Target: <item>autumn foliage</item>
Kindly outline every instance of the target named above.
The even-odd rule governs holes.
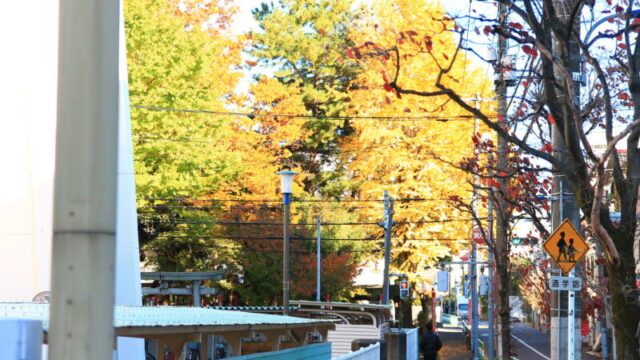
[[[460,210],[451,198],[470,199],[472,176],[458,165],[474,154],[474,121],[461,108],[443,99],[412,99],[400,96],[394,87],[398,79],[394,61],[403,61],[402,80],[415,85],[433,82],[439,68],[457,48],[450,30],[457,26],[440,7],[425,1],[381,1],[354,7],[350,1],[285,0],[261,6],[253,12],[261,30],[238,36],[228,30],[240,3],[229,1],[130,0],[125,7],[131,93],[133,123],[140,234],[146,260],[164,271],[193,271],[227,267],[226,294],[239,294],[241,303],[266,305],[278,302],[281,294],[282,234],[278,170],[289,168],[300,173],[295,179],[292,219],[292,226],[292,298],[315,298],[315,226],[316,216],[333,225],[322,225],[323,295],[348,301],[361,261],[380,259],[382,231],[375,223],[382,219],[382,192],[387,189],[395,200],[392,271],[403,271],[415,280],[427,266],[466,247],[471,228],[470,214]],[[470,63],[457,64],[445,81],[467,97],[489,98],[488,80],[482,70]],[[426,58],[383,52],[375,60],[371,55],[395,45],[405,55],[414,50],[432,53]],[[253,74],[247,86],[238,86],[243,71]]]

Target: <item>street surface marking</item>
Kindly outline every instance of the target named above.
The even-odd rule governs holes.
[[[524,341],[512,334],[511,335],[512,337],[524,345],[537,354],[547,360],[551,360],[550,358],[545,355],[541,353],[537,350],[528,344]]]

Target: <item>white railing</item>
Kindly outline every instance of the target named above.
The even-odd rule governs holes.
[[[413,328],[411,329],[403,329],[406,334],[406,347],[407,345],[406,354],[406,360],[418,360],[419,356],[419,339],[418,328]]]
[[[362,348],[354,352],[349,353],[333,359],[334,360],[380,360],[380,344],[379,342],[364,348]]]

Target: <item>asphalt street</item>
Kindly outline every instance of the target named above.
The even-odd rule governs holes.
[[[511,331],[512,337],[512,341],[516,354],[517,360],[550,360],[550,335],[532,328],[528,324],[512,323]],[[479,335],[484,343],[488,345],[487,327],[485,322],[481,322]],[[600,358],[584,352],[582,352],[582,359],[589,360],[598,359]]]

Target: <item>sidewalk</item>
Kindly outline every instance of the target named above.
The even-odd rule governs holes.
[[[471,354],[466,345],[465,338],[460,327],[448,324],[445,324],[438,328],[438,333],[442,341],[443,346],[439,353],[438,360],[467,360],[471,359]]]

